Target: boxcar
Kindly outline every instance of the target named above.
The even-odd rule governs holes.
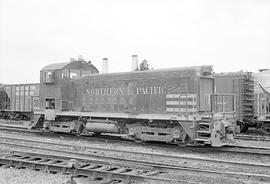
[[[255,95],[254,90],[254,75],[250,72],[233,72],[229,73],[223,73],[215,74],[215,80],[216,92],[219,93],[229,93],[234,94],[235,98],[235,102],[236,120],[239,125],[242,132],[246,131],[249,128],[247,127],[256,126],[256,121],[254,121],[255,112],[254,111],[255,106],[254,108],[255,103],[254,99]]]

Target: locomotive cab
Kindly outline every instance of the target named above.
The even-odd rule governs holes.
[[[96,67],[89,62],[84,61],[82,58],[77,60],[73,59],[69,62],[61,63],[57,63],[48,65],[41,69],[40,74],[40,108],[34,112],[34,121],[32,126],[37,126],[37,124],[42,117],[44,120],[53,121],[56,119],[56,112],[67,111],[71,110],[72,106],[72,102],[69,91],[70,93],[72,86],[72,81],[79,78],[89,75],[94,74],[99,72]]]

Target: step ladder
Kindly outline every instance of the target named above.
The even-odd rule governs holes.
[[[199,127],[197,131],[196,130],[196,135],[195,142],[198,144],[211,144],[210,140],[211,136],[211,126],[212,118],[210,117],[202,117],[200,121],[199,122]]]

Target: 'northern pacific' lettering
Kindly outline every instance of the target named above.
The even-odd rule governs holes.
[[[86,89],[86,93],[87,93],[91,96],[112,96],[121,95],[125,95],[127,90],[124,88],[94,88],[90,89]]]
[[[85,92],[91,96],[108,96],[127,95],[155,95],[164,94],[165,89],[163,87],[159,86],[153,86],[151,87],[136,87],[132,89],[124,88],[91,88],[85,89]]]
[[[150,95],[163,94],[164,92],[164,88],[160,86],[155,86],[153,87],[137,87],[136,90],[136,95]]]

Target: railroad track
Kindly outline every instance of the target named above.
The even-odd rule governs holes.
[[[236,139],[247,140],[257,141],[261,141],[270,142],[270,136],[264,135],[260,135],[244,134],[240,134],[236,136]]]
[[[43,133],[44,131],[39,130],[27,129],[27,125],[26,127],[27,122],[23,122],[23,124],[18,124],[10,123],[10,124],[6,122],[4,123],[0,121],[0,130],[8,130],[19,131],[23,131],[31,133],[32,132],[39,133]],[[248,134],[241,134],[243,133],[236,135],[236,139],[240,140],[244,140],[261,141],[265,141],[270,142],[270,136],[264,135],[252,134],[254,133]]]
[[[86,161],[104,162],[116,165],[120,163],[126,167],[131,165],[135,166],[148,167],[155,170],[151,172],[162,174],[180,171],[202,175],[212,175],[216,176],[225,175],[230,178],[236,178],[249,179],[251,178],[257,181],[270,181],[270,165],[264,164],[257,164],[236,162],[217,160],[209,160],[197,158],[191,158],[176,156],[165,155],[149,153],[143,153],[128,151],[112,150],[88,147],[77,147],[73,145],[53,142],[40,141],[36,140],[23,139],[1,136],[0,139],[1,148],[5,147],[14,151],[22,153],[30,153],[24,150],[31,149],[31,152],[40,154],[42,152],[50,153],[50,155],[57,155],[62,158],[66,158],[66,160],[74,158],[85,162]],[[166,178],[162,178],[163,182],[165,182]],[[157,180],[160,177],[154,176]],[[248,170],[243,170],[243,168],[248,168]],[[179,180],[175,182],[184,182]],[[255,171],[251,172],[252,168]],[[233,169],[231,171],[227,168]],[[264,174],[261,172],[266,171]],[[152,179],[148,177],[147,179]]]
[[[260,147],[262,146],[255,147],[243,145],[239,144],[234,146],[221,147],[217,148],[209,147],[195,147],[185,146],[181,146],[181,148],[177,145],[169,144],[161,144],[153,143],[149,142],[151,143],[144,143],[144,145],[149,146],[159,147],[159,146],[163,148],[176,150],[177,149],[182,149],[182,147],[186,150],[194,151],[207,152],[214,152],[212,153],[221,152],[235,153],[242,154],[266,155],[270,155],[270,144],[269,147]],[[37,134],[42,136],[51,137],[64,137],[70,139],[74,139],[74,137],[77,139],[81,140],[94,141],[105,141],[113,143],[118,142],[124,143],[128,142],[131,144],[137,144],[129,140],[125,140],[118,137],[109,136],[87,137],[82,136],[78,137],[74,135],[66,134],[61,134],[45,132],[41,130],[37,130],[27,129],[21,126],[17,127],[17,126],[10,125],[0,124],[0,131],[9,131],[22,133],[33,134]],[[248,138],[246,139],[242,137],[248,137],[248,135],[240,134],[238,139],[243,139],[248,140]]]
[[[30,168],[39,171],[44,171],[50,173],[59,173],[71,175],[71,174],[75,177],[80,177],[87,178],[94,183],[121,183],[126,184],[136,182],[152,181],[157,182],[167,183],[171,183],[173,180],[166,178],[159,177],[157,176],[163,172],[146,169],[141,169],[129,167],[112,166],[108,163],[103,162],[103,163],[93,161],[89,162],[90,161],[85,162],[81,161],[79,162],[73,159],[69,160],[66,158],[53,156],[49,156],[44,154],[35,154],[17,153],[0,155],[0,166],[9,168],[13,167],[19,169]],[[183,181],[175,180],[177,182],[185,182]],[[195,182],[187,182],[185,183],[197,183]]]

